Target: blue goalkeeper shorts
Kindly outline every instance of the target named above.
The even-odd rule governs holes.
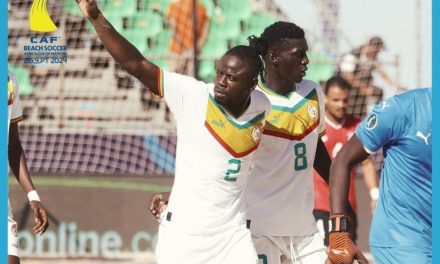
[[[432,251],[428,252],[429,251],[420,250],[419,248],[409,247],[376,247],[370,246],[375,262],[378,264],[395,264],[400,263],[404,264],[408,263],[408,264],[412,263],[423,264],[432,264]]]

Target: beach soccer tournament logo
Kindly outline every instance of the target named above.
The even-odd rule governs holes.
[[[47,10],[47,0],[34,0],[32,4],[30,13],[29,17],[30,29],[34,31],[43,32],[50,32],[55,31],[58,29],[50,17]]]
[[[67,46],[62,42],[62,38],[50,32],[58,31],[57,27],[49,15],[47,7],[47,0],[34,0],[29,14],[29,20],[30,30],[32,31],[44,33],[51,33],[50,35],[46,34],[31,35],[27,43],[23,46],[24,56],[24,63],[33,65],[44,64],[62,64],[67,63]]]

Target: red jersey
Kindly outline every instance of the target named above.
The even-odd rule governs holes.
[[[360,121],[356,118],[348,115],[342,125],[335,124],[326,118],[326,134],[322,138],[331,158],[333,159],[342,147],[351,137],[355,132],[355,130]],[[315,170],[314,173],[314,209],[330,212],[329,197],[329,190],[328,186]],[[350,178],[349,200],[352,207],[356,212],[357,209],[354,178],[355,173],[353,169]]]

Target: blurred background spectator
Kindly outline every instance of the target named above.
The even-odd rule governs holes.
[[[380,76],[384,80],[389,84],[395,87],[400,87],[382,68],[378,56],[381,51],[385,50],[385,46],[383,40],[379,37],[376,36],[371,38],[368,42],[361,46],[342,56],[338,69],[338,73],[348,81],[353,88],[350,94],[350,98],[348,104],[348,113],[358,118],[364,118],[367,112],[379,102],[383,99],[384,92],[383,92],[382,88],[375,86],[374,82],[373,82],[375,70]]]
[[[193,76],[195,74],[193,58],[194,54],[194,44],[196,40],[198,50],[201,49],[206,41],[209,25],[209,20],[206,9],[202,3],[196,2],[196,9],[193,8],[193,0],[173,0],[170,4],[166,16],[169,20],[173,34],[170,45],[170,51],[173,56],[173,59],[168,61],[167,65],[169,70],[184,74]],[[196,30],[194,30],[194,20],[196,20],[197,25]],[[194,13],[197,16],[194,18]]]

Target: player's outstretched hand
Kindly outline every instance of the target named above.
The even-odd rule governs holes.
[[[33,229],[34,234],[37,234],[42,235],[47,229],[49,225],[46,210],[42,204],[38,201],[31,201],[30,204],[31,209],[34,215],[34,219],[35,225]]]
[[[157,218],[155,219],[159,219],[162,212],[166,209],[168,202],[170,193],[157,193],[152,196],[150,203],[149,211]]]
[[[360,263],[364,264],[368,264],[368,261],[359,249],[351,239],[349,232],[331,232],[329,236],[329,246],[327,254],[328,254],[328,259],[332,262],[327,262],[325,263],[340,264],[352,264],[356,259]]]
[[[81,11],[86,19],[96,19],[100,13],[100,11],[97,5],[97,1],[95,0],[76,0],[77,4],[78,4]]]

